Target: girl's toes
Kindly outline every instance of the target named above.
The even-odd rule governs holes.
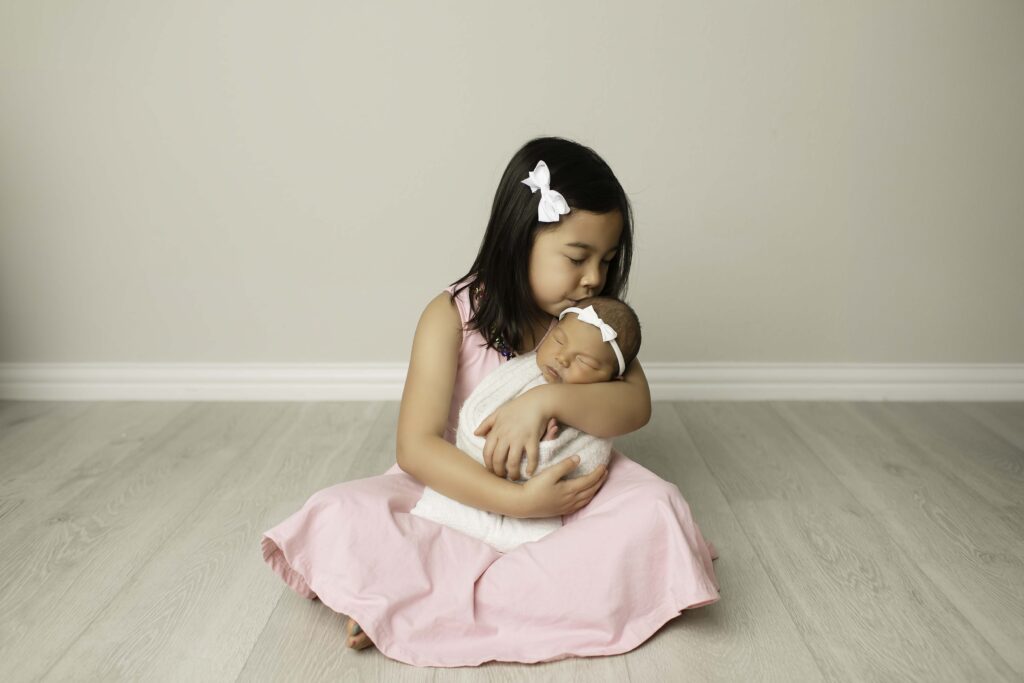
[[[366,635],[365,632],[353,638],[349,637],[348,645],[349,647],[357,650],[361,650],[373,644]]]
[[[365,633],[360,633],[355,636],[349,636],[347,643],[348,647],[358,650],[361,650],[373,644]]]
[[[366,634],[353,619],[349,618],[346,627],[348,634],[347,645],[354,649],[360,650],[372,644],[372,643]]]

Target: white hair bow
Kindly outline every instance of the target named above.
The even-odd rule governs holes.
[[[520,181],[531,188],[531,193],[537,192],[538,188],[541,192],[541,197],[538,207],[538,219],[543,222],[556,222],[560,220],[560,215],[569,213],[570,209],[564,197],[557,191],[550,189],[550,172],[545,162],[540,160],[533,171],[529,172],[527,179]]]
[[[623,374],[625,370],[624,358],[620,349],[616,341],[614,341],[617,336],[617,332],[599,317],[592,305],[588,305],[584,310],[577,307],[569,307],[563,310],[559,316],[559,320],[568,313],[573,312],[577,312],[578,320],[592,325],[596,327],[601,331],[602,341],[610,343],[618,361],[619,367],[619,377]]]

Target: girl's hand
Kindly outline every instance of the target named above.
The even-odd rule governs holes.
[[[474,432],[476,436],[487,435],[483,453],[485,467],[500,477],[508,477],[514,481],[520,479],[520,468],[524,450],[527,457],[527,473],[530,477],[536,472],[539,456],[539,440],[547,431],[550,416],[545,413],[540,387],[536,387],[505,403],[484,419]]]
[[[608,471],[604,464],[585,476],[574,479],[561,480],[578,466],[577,455],[554,464],[521,485],[521,514],[517,515],[525,518],[563,516],[573,513],[588,504],[607,479]]]

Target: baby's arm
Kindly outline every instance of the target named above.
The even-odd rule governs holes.
[[[587,384],[570,384],[566,383],[544,384],[530,390],[542,392],[547,414],[562,423],[599,438],[611,438],[627,434],[641,428],[651,419],[651,404],[649,386],[638,359],[634,358],[621,379]]]

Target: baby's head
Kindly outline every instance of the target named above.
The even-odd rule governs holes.
[[[582,384],[607,381],[619,378],[619,361],[610,342],[603,341],[600,329],[593,324],[580,320],[577,312],[571,312],[566,314],[548,334],[537,350],[536,361],[548,383]],[[636,314],[628,304],[612,297],[594,296],[579,301],[575,306],[583,311],[592,306],[598,317],[617,333],[615,340],[622,354],[625,368],[637,356],[641,342],[640,324]]]

